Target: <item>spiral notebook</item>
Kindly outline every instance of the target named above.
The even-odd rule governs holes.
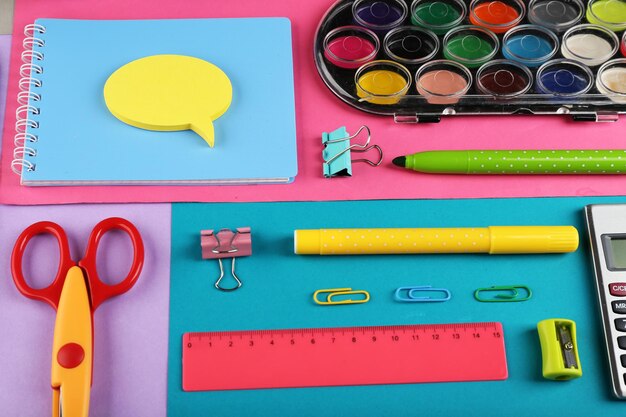
[[[297,172],[295,114],[290,20],[283,18],[229,18],[225,19],[99,20],[38,19],[33,25],[27,26],[22,59],[29,63],[22,66],[16,132],[13,170],[21,174],[21,183],[28,186],[123,184],[229,184],[284,183],[292,182]],[[103,87],[109,76],[120,67],[139,58],[161,54],[172,54],[196,57],[216,65],[227,74],[232,84],[233,98],[228,111],[214,122],[216,147],[211,148],[193,131],[160,132],[144,130],[124,124],[111,114],[105,105]]]

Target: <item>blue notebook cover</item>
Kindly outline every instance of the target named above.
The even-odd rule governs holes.
[[[39,113],[28,117],[38,124],[37,128],[29,127],[28,132],[38,137],[37,143],[28,144],[37,154],[24,156],[35,169],[22,171],[22,185],[128,184],[202,184],[285,183],[293,181],[297,171],[294,91],[290,20],[286,18],[234,18],[229,19],[149,20],[105,21],[50,19],[38,19],[35,23],[45,28],[45,33],[35,33],[45,44],[32,47],[43,54],[42,73],[32,75],[41,81],[41,87],[31,85],[30,89],[41,96],[39,101],[30,100],[29,104],[39,109]],[[105,105],[103,87],[109,76],[120,67],[136,59],[157,54],[176,54],[196,57],[217,65],[229,76],[233,89],[233,98],[229,110],[215,122],[215,147],[211,148],[193,131],[163,132],[143,130],[122,123],[111,114]]]

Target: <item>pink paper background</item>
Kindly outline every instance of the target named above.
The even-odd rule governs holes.
[[[424,150],[488,148],[499,149],[595,149],[626,148],[626,121],[610,124],[574,123],[563,117],[461,117],[447,119],[437,125],[396,125],[391,118],[372,116],[353,109],[336,98],[325,86],[318,75],[313,60],[312,44],[316,26],[333,0],[309,1],[249,0],[227,1],[192,0],[183,2],[155,0],[112,0],[92,1],[70,0],[16,0],[11,70],[0,176],[0,202],[12,204],[74,203],[79,202],[244,201],[340,200],[363,199],[507,197],[605,195],[621,195],[626,187],[626,176],[600,177],[510,177],[502,176],[484,177],[423,175],[391,167],[391,159],[396,156]],[[57,187],[39,188],[19,186],[18,177],[10,171],[18,76],[23,26],[40,17],[116,19],[146,18],[240,17],[248,16],[288,16],[292,21],[299,160],[299,175],[292,185],[220,187]],[[386,157],[382,167],[374,168],[362,164],[354,165],[354,178],[325,180],[321,174],[321,133],[346,124],[349,132],[355,132],[361,124],[367,124],[373,132],[373,142],[382,146]]]
[[[95,313],[94,379],[91,393],[90,416],[157,417],[165,416],[166,398],[169,296],[170,236],[171,205],[103,205],[16,207],[0,206],[0,325],[0,416],[38,417],[51,415],[51,401],[50,372],[55,312],[49,305],[23,297],[17,290],[11,278],[9,260],[15,239],[24,228],[37,221],[50,220],[59,223],[67,233],[73,260],[83,255],[89,234],[96,223],[107,217],[120,216],[132,221],[142,234],[145,248],[145,261],[141,276],[131,290],[102,304]],[[57,266],[58,252],[55,241],[51,238],[44,240],[34,239],[23,264],[30,286],[41,287],[48,285]],[[130,244],[122,234],[105,236],[99,249],[98,267],[103,280],[112,284],[114,278],[123,275],[130,264]]]
[[[8,73],[10,53],[11,35],[0,35],[0,133],[3,127],[7,93]]]

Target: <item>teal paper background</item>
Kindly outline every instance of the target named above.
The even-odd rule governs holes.
[[[612,399],[583,215],[584,204],[626,202],[623,198],[583,198],[337,202],[317,203],[175,204],[172,211],[172,249],[168,396],[168,415],[241,416],[245,415],[298,416],[341,415],[376,416],[521,416],[526,415],[625,416],[626,403]],[[509,370],[509,380],[499,382],[423,384],[183,393],[181,386],[181,340],[183,332],[231,330],[464,322],[495,321],[503,322]],[[302,228],[365,227],[477,227],[492,225],[576,225],[582,238],[579,250],[572,254],[528,255],[424,255],[345,257],[297,256],[293,254],[293,230]],[[583,378],[566,382],[547,381],[541,377],[541,353],[535,324],[540,320],[559,316],[576,321]],[[200,229],[252,227],[253,256],[239,259],[236,269],[245,286],[233,293],[221,293],[212,287],[219,273],[217,261],[201,260]],[[533,299],[522,303],[477,303],[472,294],[477,287],[524,283],[533,289]],[[370,303],[350,306],[323,307],[313,304],[311,294],[318,288],[350,287],[371,292]],[[419,284],[446,287],[452,292],[452,299],[446,303],[402,304],[392,300],[396,287]],[[394,358],[374,358],[391,362]],[[329,373],[342,371],[329,368]],[[464,358],[449,358],[454,362]]]

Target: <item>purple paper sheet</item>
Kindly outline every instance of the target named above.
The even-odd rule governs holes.
[[[67,231],[73,260],[82,257],[89,234],[93,226],[102,219],[113,216],[124,217],[134,223],[142,235],[145,247],[145,263],[141,276],[131,290],[102,304],[95,313],[95,328],[94,373],[89,416],[146,416],[157,417],[166,415],[166,388],[168,328],[171,205],[156,205],[96,205],[20,207],[0,205],[0,402],[3,416],[38,417],[51,414],[50,365],[55,311],[46,304],[26,298],[18,292],[11,277],[10,256],[15,239],[25,227],[37,221],[50,220],[58,223]],[[49,283],[57,267],[58,250],[53,237],[34,238],[32,247],[27,250],[24,266],[30,285],[42,287]],[[121,233],[112,233],[103,239],[98,254],[99,273],[105,282],[113,283],[115,278],[125,274],[130,264],[132,248],[128,239]]]
[[[10,57],[11,35],[0,35],[0,133],[3,131],[4,117],[6,105],[7,85],[8,81],[9,63]],[[1,153],[1,146],[0,151]]]

